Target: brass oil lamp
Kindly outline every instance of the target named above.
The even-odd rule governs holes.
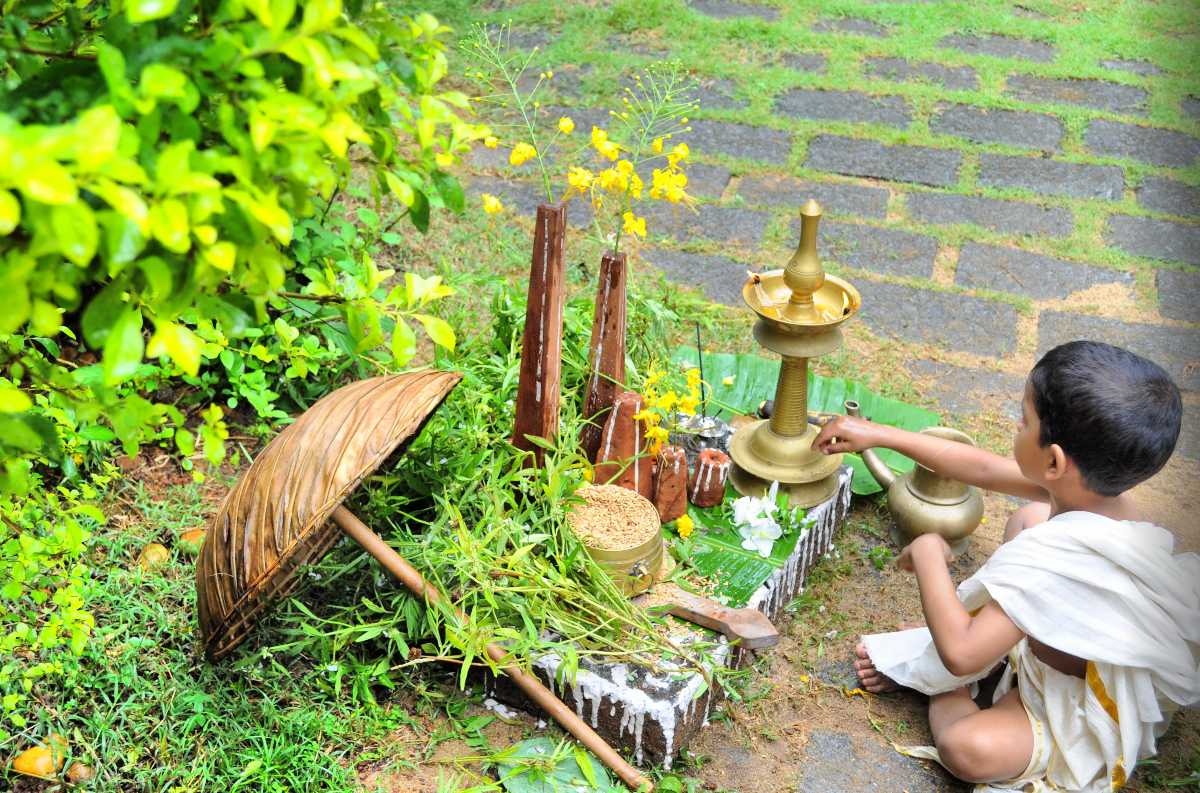
[[[818,430],[808,422],[808,359],[835,351],[844,344],[840,326],[861,308],[861,296],[852,284],[824,272],[817,254],[817,228],[823,211],[817,202],[810,199],[801,209],[801,233],[798,248],[785,269],[753,274],[743,287],[743,300],[759,316],[754,328],[755,340],[763,347],[783,356],[771,418],[741,426],[730,441],[731,481],[741,495],[762,495],[775,480],[788,494],[790,506],[810,507],[828,499],[836,488],[842,455],[825,455],[810,448]]]

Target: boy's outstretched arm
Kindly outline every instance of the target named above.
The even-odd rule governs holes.
[[[824,425],[814,441],[813,448],[828,454],[846,452],[859,452],[865,449],[880,447],[893,449],[939,474],[988,490],[1037,501],[1049,501],[1048,493],[1041,487],[1023,476],[1015,460],[966,444],[908,431],[850,416],[839,416]]]
[[[927,625],[940,658],[948,671],[957,676],[971,675],[986,670],[1025,636],[996,602],[992,601],[971,616],[958,598],[948,567],[951,556],[949,546],[939,534],[926,534],[920,536],[905,548],[897,559],[897,566],[916,574]]]

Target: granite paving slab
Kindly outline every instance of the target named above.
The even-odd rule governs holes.
[[[817,53],[789,53],[782,57],[781,62],[783,66],[794,71],[810,73],[824,73],[827,65],[825,56]]]
[[[1200,459],[1200,405],[1184,403],[1184,407],[1181,431],[1174,454],[1193,459]]]
[[[1200,272],[1188,272],[1175,270],[1159,269],[1156,274],[1156,288],[1158,296],[1159,311],[1164,317],[1192,322],[1200,322]]]
[[[746,176],[741,179],[736,191],[748,204],[778,207],[800,207],[811,198],[816,200],[827,214],[879,218],[885,218],[889,194],[887,189],[850,184],[803,181],[791,177],[771,176]]]
[[[1078,105],[1120,113],[1132,114],[1145,112],[1148,93],[1144,88],[1099,80],[1081,79],[1060,79],[1039,77],[1031,75],[1012,75],[1007,82],[1007,93],[1021,100],[1033,103],[1046,102]]]
[[[1130,273],[1087,265],[1012,248],[969,242],[962,247],[955,274],[955,284],[966,287],[982,288],[1022,295],[1034,299],[1060,299],[1100,284],[1117,283],[1132,287],[1134,279]]]
[[[700,102],[700,109],[742,109],[748,106],[748,101],[738,96],[738,84],[732,80],[721,78],[707,80],[701,83],[692,97]]]
[[[821,223],[817,247],[822,257],[849,266],[875,273],[918,278],[931,278],[938,243],[935,238],[898,229],[829,221]],[[798,218],[792,226],[792,245],[799,243],[800,223]]]
[[[871,281],[859,278],[854,282],[863,297],[862,319],[874,332],[912,342],[932,344],[950,350],[956,350],[996,357],[1011,353],[1016,347],[1016,327],[1018,315],[1015,308],[1008,304],[967,295],[915,288],[903,285]]]
[[[1108,221],[1106,239],[1112,244],[1128,253],[1152,258],[1200,264],[1200,226],[1189,225],[1151,218],[1122,215],[1112,215]]]
[[[695,196],[715,199],[720,197],[731,179],[731,173],[726,167],[692,162],[685,165],[685,171],[688,181],[685,191]],[[652,184],[648,173],[643,175],[644,180],[647,185]],[[653,163],[659,165],[662,163]]]
[[[1083,198],[1095,198],[1113,201],[1121,199],[1124,188],[1124,174],[1120,167],[1065,162],[1043,158],[987,154],[980,155],[979,183],[988,187],[1024,189],[1047,195],[1062,195]]]
[[[672,281],[702,290],[709,300],[731,306],[744,306],[741,293],[748,271],[758,268],[722,256],[681,252],[656,248],[645,248],[640,253],[641,258],[660,270]]]
[[[535,217],[537,206],[547,202],[540,182],[532,180],[509,179],[490,176],[475,175],[467,178],[466,191],[469,196],[478,201],[484,192],[498,197],[508,211],[532,221]],[[576,200],[569,203],[567,214],[568,224],[576,228],[586,229],[592,225],[593,209],[586,201]]]
[[[1069,236],[1073,230],[1074,224],[1071,210],[1059,207],[1044,207],[1024,202],[930,192],[913,192],[906,196],[909,215],[923,222],[948,225],[970,223],[1004,234],[1042,236],[1058,238]]]
[[[911,63],[901,58],[887,57],[869,57],[864,60],[865,72],[869,76],[892,81],[930,83],[954,90],[973,90],[977,88],[978,82],[975,70],[968,66],[947,66],[935,63]]]
[[[912,793],[964,793],[970,788],[918,760],[904,756],[886,744],[878,741],[856,740],[848,734],[823,729],[813,731],[808,738],[803,761],[798,764],[799,780],[793,790],[797,793]]]
[[[811,26],[814,31],[825,33],[840,33],[881,38],[889,35],[889,29],[883,25],[866,19],[849,17],[820,20]]]
[[[1136,192],[1138,203],[1144,208],[1182,217],[1200,217],[1200,189],[1168,178],[1153,176],[1145,178]]]
[[[1050,45],[1035,41],[998,35],[980,35],[954,34],[941,39],[938,43],[939,47],[956,49],[970,54],[1027,60],[1037,62],[1051,62],[1056,54],[1056,49]]]
[[[1188,167],[1200,157],[1200,139],[1177,131],[1100,119],[1090,122],[1084,136],[1084,143],[1093,153],[1131,159],[1153,164],[1174,167]]]
[[[772,22],[779,17],[779,9],[768,6],[735,2],[729,2],[725,0],[689,0],[688,5],[691,9],[707,16],[719,19],[757,18]]]
[[[695,237],[755,247],[761,243],[763,232],[770,218],[769,212],[752,209],[711,205],[700,205],[695,212],[681,204],[671,204],[657,201],[643,205],[649,233],[653,235],[666,235],[683,243]]]
[[[1014,420],[1019,419],[1021,414],[1021,400],[1025,381],[1023,377],[987,369],[960,366],[930,359],[915,359],[908,362],[905,366],[914,377],[923,378],[923,392],[933,396],[942,408],[952,413],[964,416],[981,412],[987,407],[998,404],[1005,416]]]
[[[1038,357],[1059,344],[1078,339],[1087,339],[1114,344],[1151,359],[1168,371],[1181,389],[1195,390],[1200,387],[1200,330],[1147,324],[1064,312],[1047,311],[1040,314],[1038,332]]]
[[[1100,60],[1100,65],[1105,68],[1139,74],[1145,76],[1153,76],[1162,74],[1162,70],[1155,65],[1149,62],[1140,60],[1116,59]]]
[[[929,123],[932,132],[959,137],[979,143],[993,143],[1051,151],[1059,150],[1064,131],[1062,123],[1056,118],[1050,115],[1029,112],[979,108],[961,104],[940,107]]]
[[[859,92],[794,88],[780,95],[775,101],[776,112],[783,116],[814,120],[830,120],[887,125],[902,128],[907,126],[911,118],[907,102],[903,98],[895,96],[874,96]]]
[[[789,133],[769,128],[736,123],[708,120],[693,120],[690,124],[692,130],[688,135],[689,145],[694,153],[716,152],[734,157],[765,162],[778,165],[786,164],[793,143]]]
[[[1188,96],[1181,100],[1181,109],[1185,115],[1195,118],[1200,119],[1200,97]]]
[[[660,58],[670,52],[669,46],[658,40],[630,35],[623,35],[619,34],[608,37],[605,41],[605,48],[610,51],[618,52],[623,51],[650,58]]]
[[[962,152],[928,147],[901,145],[888,146],[874,141],[820,134],[809,143],[806,167],[854,176],[868,177],[945,187],[956,184],[958,170],[962,160]]]

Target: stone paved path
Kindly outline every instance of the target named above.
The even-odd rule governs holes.
[[[1195,71],[1129,52],[1082,51],[1074,13],[1054,14],[1050,3],[990,4],[984,26],[947,24],[933,2],[862,3],[854,13],[822,14],[808,3],[689,0],[684,11],[657,25],[605,36],[569,21],[562,29],[517,31],[522,45],[544,47],[544,62],[567,76],[547,93],[584,130],[604,121],[629,67],[674,55],[698,71],[701,106],[687,139],[694,155],[692,190],[701,202],[695,215],[652,204],[646,211],[651,234],[640,258],[713,300],[738,307],[746,271],[784,266],[798,235],[797,208],[812,196],[826,209],[819,249],[829,269],[853,280],[864,296],[861,320],[873,334],[896,342],[905,368],[949,414],[971,414],[1006,397],[1010,419],[1026,373],[1042,352],[1069,339],[1092,338],[1126,346],[1163,364],[1185,391],[1185,430],[1177,453],[1193,468],[1200,459],[1200,84]],[[865,790],[957,791],[964,789],[887,749],[829,730],[812,734],[803,773],[788,789],[837,793]],[[497,152],[478,151],[472,191],[497,193],[524,215],[538,202],[528,169],[511,169]],[[572,223],[586,225],[588,213],[572,206]]]
[[[683,24],[608,36],[589,49],[555,47],[558,35],[580,32],[517,27],[513,43],[540,51],[561,77],[546,93],[584,129],[603,123],[616,100],[613,87],[638,63],[674,55],[691,64],[700,46],[729,58],[696,61],[702,107],[687,138],[695,157],[691,188],[701,203],[695,215],[660,204],[647,207],[652,239],[642,258],[660,266],[671,278],[737,306],[745,270],[782,266],[796,237],[796,209],[811,195],[826,208],[821,247],[828,268],[851,278],[865,294],[862,320],[873,333],[913,346],[911,373],[961,383],[1018,382],[1040,353],[1057,343],[1084,336],[1123,344],[1162,363],[1188,392],[1184,454],[1200,454],[1200,123],[1200,81],[1140,59],[1104,53],[1084,79],[1072,79],[1071,24],[1049,25],[1051,41],[992,32],[944,31],[919,61],[904,58],[908,41],[924,42],[931,34],[914,29],[915,5],[891,15],[866,2],[858,15],[836,16],[775,4],[692,0]],[[502,150],[477,152],[474,191],[498,193],[523,214],[538,202],[529,167],[511,169]],[[956,387],[943,407],[957,411],[970,405]],[[573,225],[586,227],[590,213],[580,205],[572,208]],[[782,31],[795,43],[782,52],[768,42]]]

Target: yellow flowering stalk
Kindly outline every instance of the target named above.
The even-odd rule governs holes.
[[[642,385],[643,409],[633,417],[642,421],[645,428],[644,435],[649,442],[651,451],[656,454],[662,443],[667,441],[671,433],[681,430],[680,414],[694,415],[701,401],[703,385],[698,368],[691,368],[686,373],[686,391],[681,394],[672,389],[661,393],[656,387],[664,377],[662,371],[651,367]]]
[[[504,208],[500,199],[492,194],[484,193],[481,196],[483,209],[488,214],[495,214],[502,211]]]

